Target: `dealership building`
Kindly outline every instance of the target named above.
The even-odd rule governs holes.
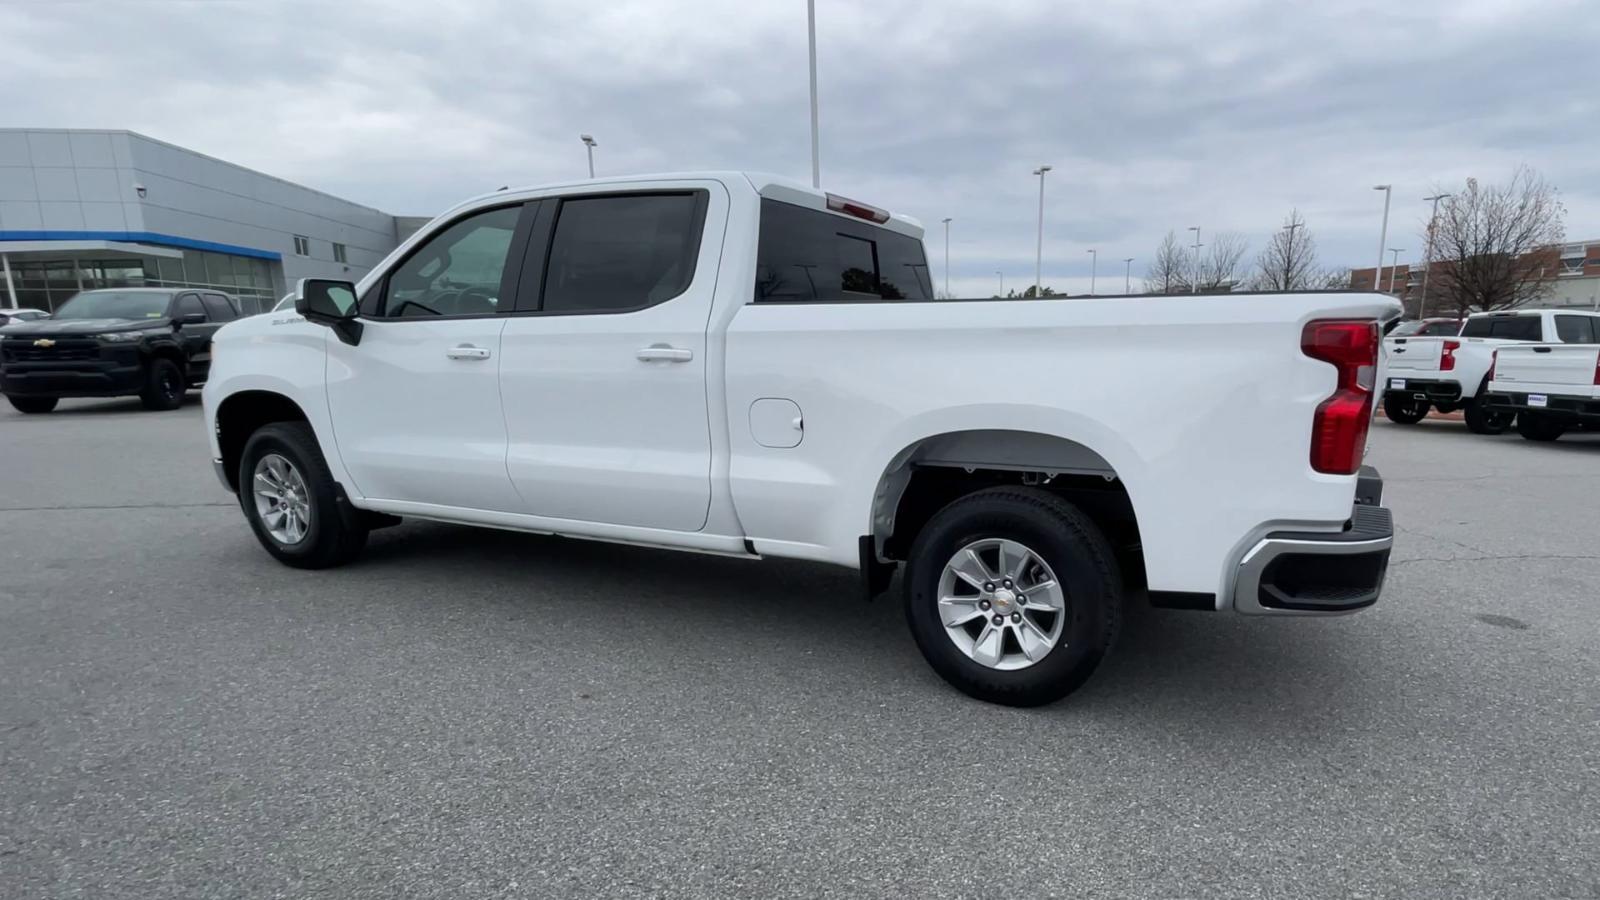
[[[238,297],[247,313],[267,309],[303,276],[358,280],[427,219],[400,217],[128,131],[26,129],[0,129],[0,305],[52,310],[82,289],[127,286],[185,286],[217,288]]]

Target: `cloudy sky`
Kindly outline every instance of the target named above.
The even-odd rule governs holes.
[[[1060,289],[1088,289],[1091,247],[1100,250],[1100,291],[1121,290],[1124,257],[1133,256],[1134,283],[1166,230],[1240,231],[1257,250],[1293,206],[1303,211],[1328,265],[1371,265],[1376,258],[1384,181],[1396,185],[1389,244],[1415,254],[1431,188],[1506,177],[1517,164],[1533,165],[1562,191],[1570,238],[1600,236],[1600,8],[1574,0],[1406,0],[1399,2],[1184,0],[922,2],[817,0],[824,188],[923,219],[937,279],[942,267],[941,217],[952,216],[952,286],[958,295],[993,294],[1002,271],[1008,288],[1032,279],[1038,164],[1053,164],[1046,190],[1044,282]],[[0,0],[0,123],[10,126],[127,128],[394,212],[428,215],[461,198],[497,187],[569,178],[585,170],[580,131],[597,136],[600,174],[734,167],[809,177],[805,0],[545,2],[506,0]]]

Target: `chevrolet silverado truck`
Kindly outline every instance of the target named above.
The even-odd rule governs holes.
[[[1528,441],[1554,441],[1573,428],[1600,428],[1600,316],[1557,313],[1555,317],[1559,339],[1564,343],[1517,345],[1498,348],[1491,370],[1487,403],[1517,417],[1518,432]]]
[[[1399,316],[1395,300],[1375,293],[1015,300],[936,300],[916,221],[773,176],[709,173],[587,181],[489,194],[453,208],[408,239],[358,284],[305,279],[293,312],[254,316],[223,327],[203,399],[215,470],[266,551],[287,565],[314,569],[352,560],[374,529],[407,517],[750,558],[789,557],[858,569],[867,597],[884,593],[898,569],[908,627],[933,670],[961,690],[988,701],[1024,706],[1057,700],[1083,683],[1115,641],[1125,583],[1162,606],[1281,616],[1323,616],[1360,610],[1378,600],[1393,536],[1379,476],[1361,463],[1373,405],[1380,322]]]
[[[1516,412],[1503,404],[1487,403],[1490,364],[1496,349],[1521,342],[1559,341],[1560,322],[1596,315],[1586,311],[1516,310],[1472,314],[1455,337],[1391,336],[1384,340],[1383,409],[1388,420],[1400,424],[1415,424],[1425,418],[1431,408],[1447,413],[1460,408],[1469,431],[1480,434],[1500,434],[1516,419]]]
[[[181,406],[186,390],[202,385],[210,369],[212,337],[221,325],[239,317],[235,300],[215,291],[168,288],[118,288],[82,291],[64,303],[52,317],[0,328],[0,390],[16,410],[32,414],[51,412],[62,397],[108,397],[138,395],[146,409],[169,410]]]

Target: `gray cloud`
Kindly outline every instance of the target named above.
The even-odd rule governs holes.
[[[1048,161],[1045,280],[1059,287],[1087,288],[1090,246],[1101,249],[1102,289],[1121,285],[1121,257],[1136,256],[1135,275],[1168,228],[1242,231],[1257,248],[1293,205],[1302,209],[1329,264],[1370,265],[1376,255],[1381,181],[1396,184],[1390,245],[1418,249],[1424,194],[1472,175],[1494,179],[1527,162],[1562,189],[1572,237],[1600,236],[1600,127],[1587,62],[1600,38],[1600,19],[1587,4],[1558,0],[1304,4],[1247,0],[929,3],[818,0],[824,182],[830,189],[924,219],[937,270],[943,246],[937,219],[953,215],[952,279],[959,293],[992,292],[997,268],[1017,287],[1031,280],[1037,183],[1029,171]],[[126,127],[399,213],[427,213],[495,186],[572,178],[584,170],[579,131],[596,134],[602,173],[739,167],[808,175],[804,0],[604,3],[227,0],[65,0],[0,3],[8,56],[0,97],[12,126]]]

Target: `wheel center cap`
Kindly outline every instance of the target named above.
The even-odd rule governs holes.
[[[1016,602],[1016,594],[1011,590],[1002,588],[994,592],[991,602],[995,610],[1002,614],[1007,614],[1011,612]]]

